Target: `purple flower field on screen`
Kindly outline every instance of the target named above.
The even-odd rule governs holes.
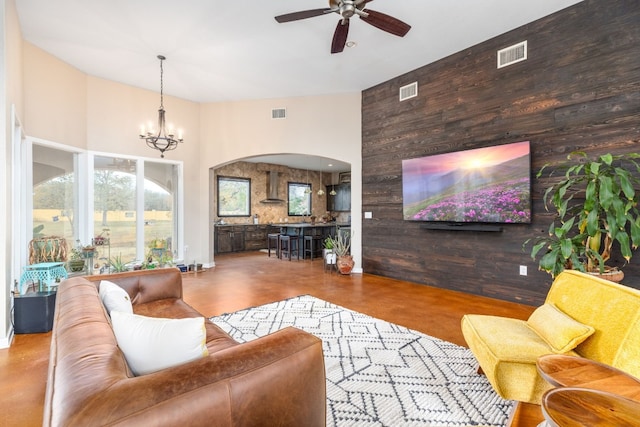
[[[493,185],[479,191],[457,193],[428,206],[414,215],[411,219],[427,221],[453,221],[476,222],[497,222],[516,223],[529,222],[531,213],[529,204],[530,194],[529,182],[526,178],[516,181],[505,182]]]

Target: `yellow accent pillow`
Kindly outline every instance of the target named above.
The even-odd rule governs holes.
[[[550,346],[554,353],[565,353],[573,349],[594,333],[595,329],[592,327],[581,323],[572,318],[552,304],[546,303],[535,310],[531,315],[527,321],[527,325]]]

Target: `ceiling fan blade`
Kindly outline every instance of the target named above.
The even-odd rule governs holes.
[[[339,21],[334,34],[331,47],[331,54],[343,52],[347,40],[349,29],[349,19],[343,19]]]
[[[411,26],[398,19],[380,12],[369,9],[364,10],[368,15],[368,17],[360,16],[361,19],[373,26],[382,30],[401,37],[404,37],[410,29]]]
[[[334,11],[330,8],[323,8],[321,9],[315,9],[302,11],[276,16],[275,19],[278,23],[282,23],[300,20],[323,15]]]

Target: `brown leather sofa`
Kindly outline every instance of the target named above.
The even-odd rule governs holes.
[[[106,278],[124,288],[130,296],[135,313],[147,316],[170,318],[200,317],[199,313],[183,301],[181,275],[178,269],[162,269],[100,276],[71,278],[61,283],[58,288],[45,399],[43,426],[96,425],[138,426],[144,425],[163,426],[324,426],[326,422],[326,391],[324,364],[321,341],[313,335],[294,328],[288,328],[244,344],[237,343],[213,323],[206,321],[208,356],[188,363],[138,377],[132,374],[116,342],[109,317],[102,304],[98,292],[99,281]]]

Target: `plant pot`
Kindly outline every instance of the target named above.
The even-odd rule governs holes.
[[[623,271],[615,269],[611,269],[611,270],[603,272],[605,273],[593,272],[587,272],[591,275],[610,281],[617,283],[619,283],[623,280],[624,276],[624,275]]]
[[[69,262],[68,260],[68,265],[71,272],[78,272],[84,270],[85,265],[85,261],[83,260],[70,260]]]
[[[342,274],[346,275],[350,274],[353,268],[354,264],[355,264],[351,255],[343,255],[345,256],[341,256],[337,257],[336,264],[338,271]]]

